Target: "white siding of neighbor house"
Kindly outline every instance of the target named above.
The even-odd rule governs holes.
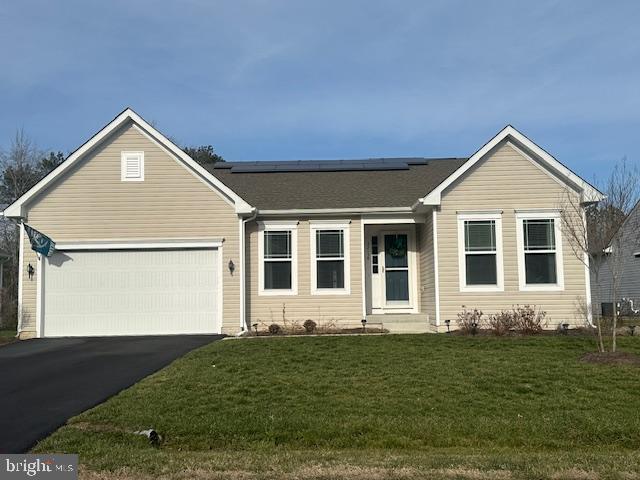
[[[555,209],[559,207],[567,189],[505,142],[499,145],[442,195],[441,209],[438,213],[438,245],[441,324],[448,319],[454,324],[463,305],[469,308],[478,308],[487,314],[525,304],[534,305],[546,311],[549,328],[564,322],[583,325],[585,319],[577,313],[577,302],[584,301],[586,294],[585,266],[573,253],[567,239],[563,236],[564,291],[519,291],[517,239],[515,210],[536,209]],[[457,216],[459,212],[502,210],[503,251],[504,265],[504,292],[465,293],[460,291],[459,281],[458,230]]]
[[[233,206],[157,144],[139,131],[131,122],[116,131],[97,148],[27,206],[27,223],[59,242],[126,240],[205,239],[223,238],[223,298],[223,332],[234,333],[239,330],[239,311],[240,307],[239,286],[240,263],[239,258],[239,221]],[[24,250],[22,312],[25,335],[34,334],[35,328],[36,291],[37,279],[28,280],[27,269],[29,264],[36,266],[37,259],[25,234]],[[144,182],[121,181],[121,151],[144,151]],[[231,259],[237,267],[232,275],[226,266]]]

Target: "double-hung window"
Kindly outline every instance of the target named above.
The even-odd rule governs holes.
[[[459,265],[460,291],[494,291],[503,289],[502,243],[501,214],[462,214],[458,215],[459,254]]]
[[[259,247],[260,263],[260,293],[266,295],[289,295],[297,293],[296,259],[297,249],[297,230],[294,225],[264,224],[260,231]]]
[[[563,276],[561,242],[559,227],[560,220],[558,214],[527,213],[517,215],[520,286],[522,290],[554,290],[563,288]]]
[[[349,250],[348,246],[349,234],[348,223],[340,224],[331,224],[319,222],[312,222],[310,226],[312,294],[344,294],[349,292]]]

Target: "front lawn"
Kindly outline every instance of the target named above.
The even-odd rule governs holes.
[[[0,329],[0,345],[4,343],[8,343],[14,341],[15,339],[16,334],[16,330],[15,329],[9,330],[4,330]]]
[[[594,349],[594,340],[582,337],[478,338],[440,335],[267,338],[221,341],[195,351],[100,406],[81,415],[37,446],[35,451],[79,453],[85,478],[155,478],[160,474],[177,478],[539,478],[631,478],[640,475],[640,367],[582,364],[579,356]],[[166,438],[160,449],[149,446],[145,438],[130,432],[153,427]],[[640,338],[621,337],[620,349],[640,353]]]

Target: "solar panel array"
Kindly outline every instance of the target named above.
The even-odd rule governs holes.
[[[309,160],[287,161],[258,161],[236,162],[220,162],[214,166],[218,169],[230,169],[232,173],[288,172],[336,171],[372,171],[395,170],[408,170],[410,165],[427,165],[429,160],[425,158],[372,158],[374,159],[352,160]]]

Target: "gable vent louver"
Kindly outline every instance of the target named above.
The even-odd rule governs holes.
[[[122,181],[144,181],[144,152],[122,152],[121,161],[122,161],[121,170],[121,177]]]

